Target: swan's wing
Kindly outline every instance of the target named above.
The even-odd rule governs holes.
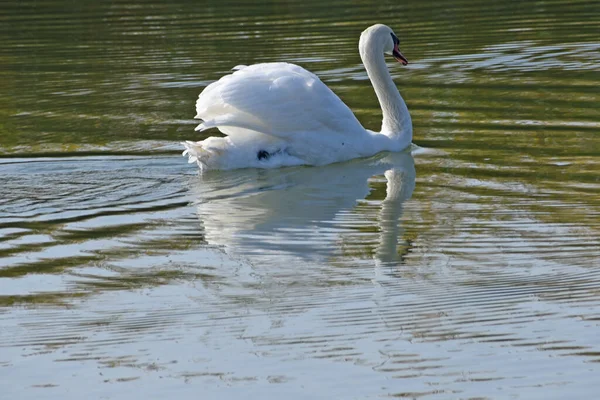
[[[349,108],[315,75],[296,65],[285,63],[268,63],[248,66],[222,78],[205,88],[196,103],[197,117],[205,121],[196,130],[202,130],[214,127],[234,127],[252,130],[286,140],[296,138],[304,132],[312,132],[340,134],[351,134],[363,128]],[[227,132],[231,136],[236,134]]]

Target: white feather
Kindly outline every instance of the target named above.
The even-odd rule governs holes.
[[[412,137],[412,128],[404,126],[402,132],[397,132],[399,128],[394,126],[388,129],[396,132],[377,133],[365,130],[348,107],[314,74],[296,65],[287,63],[266,63],[247,66],[237,66],[232,74],[227,75],[206,87],[196,102],[197,117],[204,121],[194,130],[201,131],[216,127],[225,134],[225,138],[210,137],[200,142],[184,142],[185,153],[203,169],[229,169],[249,167],[268,168],[300,164],[321,165],[371,155],[384,150],[400,151],[409,145]],[[392,111],[409,113],[389,75],[382,54],[392,41],[391,30],[383,25],[377,25],[366,30],[361,37],[368,36],[367,44],[380,49],[378,56],[363,59],[376,90],[393,91],[397,95],[383,98],[377,93],[384,112],[384,126],[390,103],[401,101],[403,107],[393,104]],[[369,62],[380,69],[382,63],[385,69],[383,78],[380,70],[369,70]],[[387,120],[410,122],[410,116]],[[394,135],[403,137],[399,141]]]

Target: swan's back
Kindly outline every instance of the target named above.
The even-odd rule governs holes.
[[[198,131],[217,126],[234,141],[243,140],[250,130],[282,140],[295,142],[311,140],[315,146],[315,137],[305,137],[319,132],[320,142],[334,139],[330,136],[346,136],[359,134],[364,130],[350,109],[314,74],[296,65],[287,63],[264,63],[241,68],[206,87],[199,97],[196,104],[197,117],[205,121],[199,126]]]

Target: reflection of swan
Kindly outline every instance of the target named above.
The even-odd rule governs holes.
[[[217,127],[227,136],[223,138],[211,137],[200,142],[184,142],[190,162],[196,161],[201,169],[232,169],[248,167],[267,168],[305,164],[320,165],[373,155],[382,151],[400,151],[409,146],[412,139],[412,126],[409,112],[391,77],[384,60],[384,53],[392,54],[396,60],[406,65],[407,61],[398,49],[399,39],[388,26],[378,24],[370,27],[360,35],[359,52],[382,108],[383,118],[381,132],[374,132],[363,128],[350,109],[315,75],[296,65],[285,63],[270,63],[237,67],[238,71],[226,76],[206,87],[196,103],[197,117],[204,121],[195,129],[199,131]]]
[[[403,203],[411,196],[414,189],[415,181],[414,169],[410,172],[399,168],[391,168],[384,173],[387,181],[386,198],[382,201],[380,215],[380,241],[376,251],[376,258],[385,263],[395,263],[399,258],[397,250],[398,239],[401,235],[401,225],[397,222],[402,215],[403,209]]]
[[[315,168],[297,167],[274,171],[251,169],[231,171],[212,171],[198,177],[199,181],[193,188],[198,199],[198,215],[204,226],[206,241],[212,245],[224,245],[235,252],[262,258],[270,253],[285,254],[300,258],[324,258],[339,248],[340,232],[356,232],[344,227],[350,219],[364,224],[364,216],[356,213],[356,202],[366,198],[370,190],[368,182],[371,177],[384,174],[388,181],[386,196],[381,204],[380,221],[381,241],[375,255],[382,260],[393,260],[398,238],[398,220],[402,211],[402,203],[412,195],[415,183],[415,173],[414,160],[409,152],[383,153],[375,157]]]

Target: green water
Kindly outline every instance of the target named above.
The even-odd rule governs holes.
[[[386,398],[591,398],[598,392],[600,317],[600,3],[545,1],[488,3],[483,1],[323,2],[71,2],[50,0],[7,3],[0,6],[0,374],[0,392],[11,398],[242,398],[347,399]],[[359,33],[372,23],[388,23],[398,35],[409,65],[388,64],[412,115],[415,147],[412,154],[388,154],[325,167],[213,172],[202,176],[181,155],[180,141],[203,139],[194,130],[194,102],[202,89],[237,65],[271,61],[294,62],[318,74],[352,109],[365,127],[378,130],[382,114],[356,51]]]

